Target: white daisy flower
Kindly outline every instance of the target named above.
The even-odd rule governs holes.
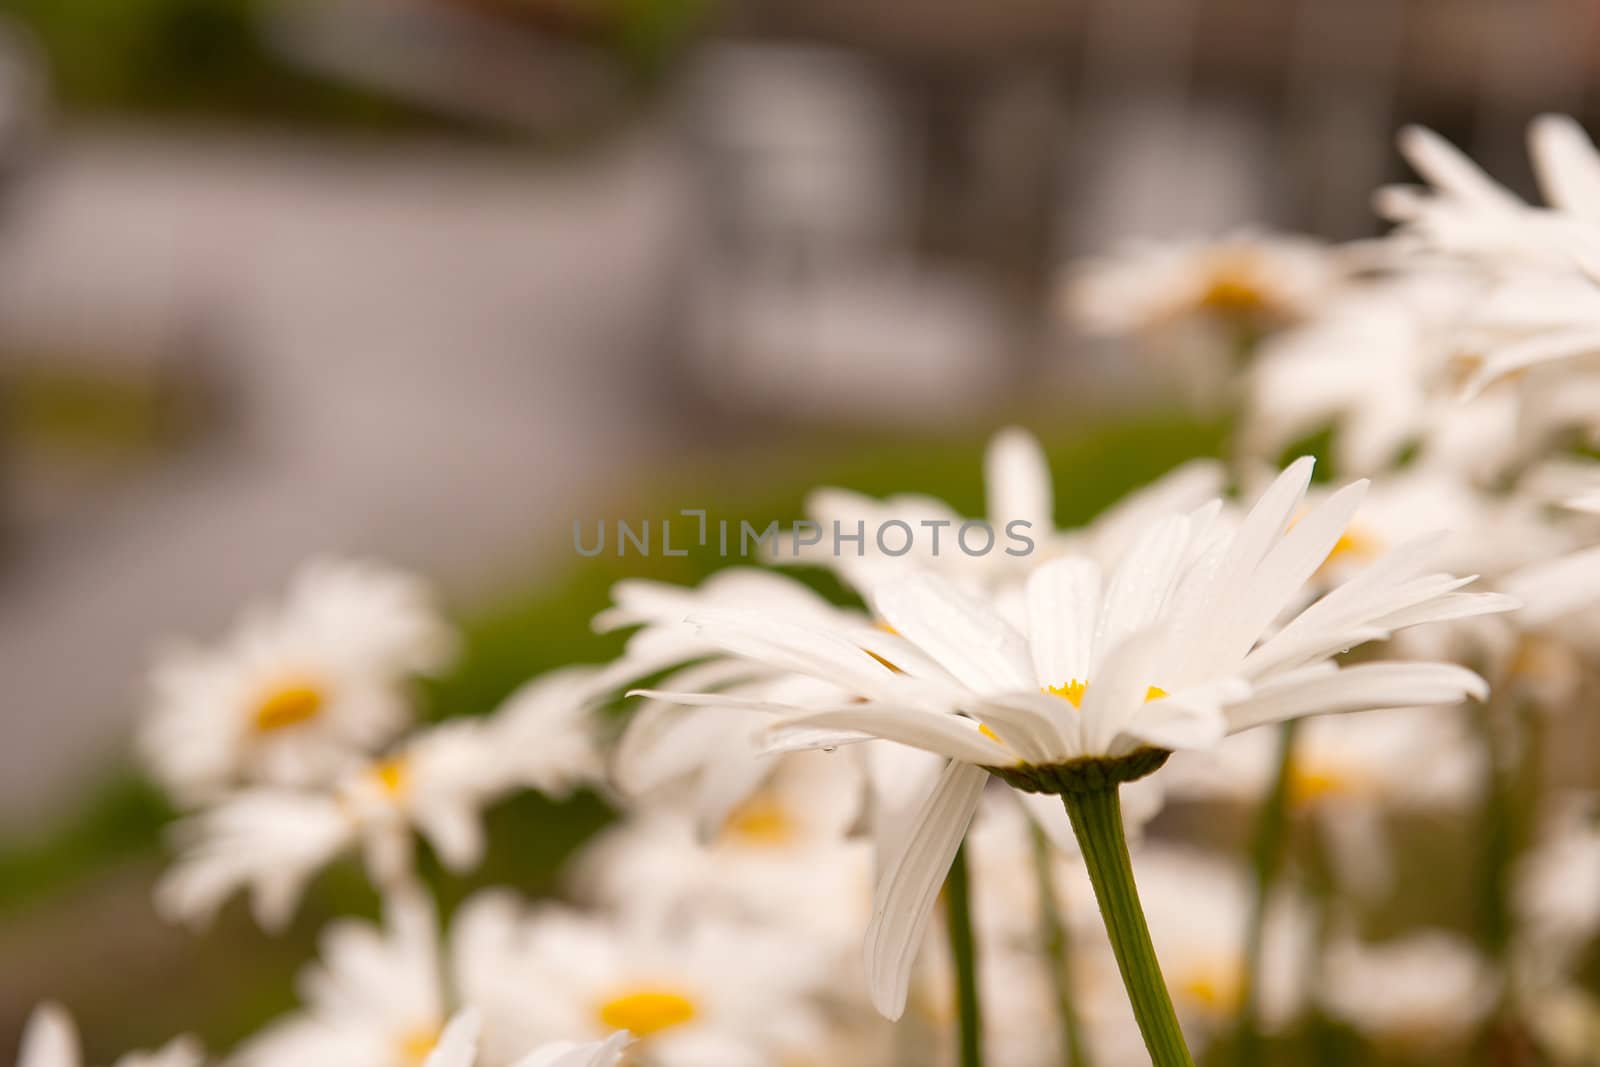
[[[610,920],[583,915],[555,905],[538,905],[524,912],[505,896],[487,898],[478,905],[476,943],[507,961],[493,983],[466,990],[469,1001],[483,1007],[489,1020],[504,1020],[505,1040],[525,1046],[548,1040],[599,1040],[625,1029],[640,1041],[633,1055],[651,1067],[757,1067],[794,1062],[823,1047],[827,1036],[815,1004],[833,963],[804,938],[787,936],[778,931],[704,917],[692,924],[662,924],[633,914]]]
[[[516,1061],[511,1067],[618,1067],[634,1039],[624,1031],[619,1031],[607,1039],[581,1044],[570,1042],[553,1042],[542,1046]],[[481,1013],[475,1009],[466,1009],[457,1014],[445,1028],[435,1048],[422,1067],[474,1067],[480,1063],[478,1056],[478,1040],[482,1025]]]
[[[1498,999],[1500,983],[1491,966],[1467,940],[1457,935],[1434,931],[1409,935],[1398,940],[1370,945],[1348,937],[1337,941],[1325,952],[1320,1000],[1324,1011],[1360,1030],[1381,1047],[1391,1047],[1415,1054],[1437,1054],[1440,1048],[1462,1039],[1487,1016]]]
[[[1376,200],[1380,213],[1406,226],[1410,235],[1447,252],[1499,263],[1510,268],[1569,264],[1592,247],[1583,225],[1600,222],[1600,159],[1580,126],[1567,116],[1544,115],[1529,125],[1529,148],[1536,175],[1549,209],[1532,208],[1482,171],[1469,158],[1430,130],[1413,126],[1400,132],[1400,152],[1431,187],[1425,190],[1401,185],[1380,190]]]
[[[1162,329],[1180,321],[1197,318],[1243,321],[1255,328],[1268,328],[1301,318],[1315,311],[1342,276],[1328,247],[1301,236],[1240,232],[1209,240],[1147,241],[1131,242],[1112,255],[1083,262],[1071,270],[1064,295],[1069,316],[1091,334],[1124,335]]]
[[[883,586],[873,599],[901,649],[863,646],[846,633],[751,612],[700,616],[700,634],[734,654],[826,678],[856,694],[853,701],[825,709],[766,708],[796,717],[774,729],[778,742],[811,743],[807,730],[846,730],[926,749],[951,760],[941,780],[886,850],[867,948],[871,987],[879,1009],[894,1018],[903,1006],[911,964],[937,892],[991,773],[1029,792],[1060,793],[1089,773],[1108,783],[1139,778],[1162,765],[1170,749],[1211,745],[1227,733],[1295,717],[1378,707],[1449,703],[1484,694],[1483,680],[1463,668],[1443,663],[1367,663],[1339,670],[1333,655],[1414,624],[1507,609],[1513,603],[1503,596],[1457,592],[1470,580],[1426,572],[1434,540],[1403,545],[1280,626],[1275,625],[1334,547],[1361,503],[1362,482],[1335,494],[1294,524],[1312,472],[1309,458],[1285,471],[1232,533],[1211,532],[1220,504],[1158,522],[1143,534],[1104,581],[1094,561],[1070,557],[1041,566],[1027,583],[1028,627],[1020,633],[993,607],[930,574]],[[679,693],[669,699],[706,706],[740,706],[739,698]]]
[[[871,897],[871,850],[866,838],[849,836],[861,816],[861,773],[853,761],[834,754],[810,752],[786,755],[762,785],[731,811],[713,840],[702,843],[691,820],[660,804],[646,808],[591,841],[575,863],[576,898],[659,920],[686,922],[706,914],[803,931],[824,945],[840,948],[855,943],[867,921]]]
[[[464,871],[478,866],[484,850],[482,812],[512,793],[530,789],[561,799],[581,782],[598,780],[600,768],[591,703],[595,670],[570,667],[533,680],[490,717],[449,721],[412,736],[387,756],[350,771],[328,789],[310,790],[259,787],[233,793],[176,827],[181,858],[157,887],[157,908],[172,921],[204,926],[232,893],[248,888],[256,920],[266,929],[279,930],[288,922],[309,880],[336,857],[358,845],[364,852],[370,877],[380,889],[402,886],[412,878],[415,834],[421,834],[449,870]]]
[[[408,723],[411,712],[405,685],[416,674],[437,671],[447,660],[455,639],[414,579],[367,564],[323,563],[311,565],[296,578],[283,602],[249,610],[232,633],[212,648],[178,648],[160,657],[152,671],[150,709],[138,741],[151,771],[182,803],[195,803],[239,784],[303,785],[327,780],[352,759],[377,750]]]
[[[693,661],[693,665],[659,682],[670,691],[715,691],[745,707],[709,706],[689,708],[661,699],[640,702],[613,757],[612,774],[624,792],[637,797],[676,782],[691,782],[702,838],[713,839],[729,811],[744,801],[774,766],[764,744],[768,723],[748,713],[748,707],[829,707],[855,696],[830,680],[799,675],[778,665],[732,656],[700,636],[688,619],[711,611],[756,611],[852,632],[861,646],[898,659],[917,654],[879,622],[832,605],[803,585],[767,572],[735,568],[715,574],[695,590],[638,580],[619,583],[613,590],[614,606],[594,620],[597,630],[642,625],[608,675],[619,684]],[[1012,428],[995,436],[985,461],[990,526],[999,529],[1018,519],[1028,521],[1036,547],[1027,557],[1010,557],[1000,550],[983,557],[968,557],[952,542],[963,519],[945,503],[921,497],[894,497],[882,502],[843,490],[825,489],[813,494],[807,509],[813,522],[830,534],[835,521],[848,531],[859,521],[871,529],[886,521],[948,521],[942,557],[931,556],[932,538],[916,541],[918,551],[897,558],[878,552],[869,533],[863,554],[801,554],[801,561],[829,566],[865,597],[880,581],[931,566],[973,592],[995,592],[1009,615],[1025,617],[1022,591],[1028,571],[1045,559],[1072,553],[1088,554],[1108,565],[1114,563],[1133,534],[1153,519],[1197,506],[1218,492],[1224,479],[1220,464],[1202,459],[1181,466],[1148,487],[1128,495],[1081,530],[1057,530],[1053,516],[1053,485],[1045,455],[1032,435]]]
[[[382,929],[362,921],[344,920],[329,926],[321,937],[321,962],[303,972],[299,983],[304,1007],[248,1040],[230,1061],[241,1067],[302,1067],[307,1064],[338,1064],[342,1067],[425,1067],[442,1048],[446,1063],[464,1047],[476,1049],[481,1024],[488,1046],[511,1031],[510,1022],[474,998],[477,992],[507,982],[510,964],[499,945],[488,945],[474,928],[474,906],[470,901],[455,918],[448,952],[441,947],[432,904],[418,893],[395,893],[384,900],[385,922]],[[451,1030],[446,1027],[457,1009],[473,1010]],[[488,1058],[492,1064],[509,1064],[514,1057]],[[516,1050],[520,1054],[535,1045],[527,1041]]]
[[[1427,248],[1441,250],[1477,266],[1494,284],[1461,324],[1462,347],[1475,353],[1474,367],[1465,384],[1471,394],[1494,381],[1545,363],[1600,354],[1600,284],[1595,283],[1600,262],[1600,158],[1579,126],[1567,117],[1543,116],[1530,126],[1530,148],[1539,182],[1551,206],[1549,210],[1532,209],[1483,173],[1464,155],[1429,131],[1411,127],[1401,135],[1402,152],[1433,188],[1431,195],[1402,187],[1380,191],[1379,210],[1406,225],[1408,237]]]
[[[1133,337],[1141,354],[1161,361],[1163,368],[1177,375],[1189,396],[1198,403],[1215,403],[1250,347],[1272,333],[1305,319],[1335,294],[1345,274],[1334,252],[1309,238],[1242,232],[1211,240],[1131,243],[1112,255],[1082,262],[1069,270],[1062,294],[1067,320],[1091,336]]]
[[[35,1009],[23,1033],[17,1067],[84,1067],[77,1031],[70,1017],[64,1009],[54,1004],[45,1004]],[[116,1060],[114,1067],[200,1067],[205,1056],[191,1038],[179,1038],[155,1053],[131,1053]]]

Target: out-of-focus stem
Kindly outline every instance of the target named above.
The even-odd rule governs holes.
[[[957,852],[945,885],[947,925],[951,953],[956,975],[959,1029],[960,1067],[982,1067],[982,1023],[976,969],[976,958],[972,919],[969,872],[964,844]]]
[[[1258,813],[1252,837],[1253,900],[1244,949],[1245,962],[1237,1034],[1237,1063],[1242,1067],[1257,1067],[1262,1061],[1260,1022],[1260,997],[1266,921],[1271,896],[1281,864],[1287,836],[1297,721],[1291,720],[1280,725],[1278,757],[1274,778]]]
[[[1037,826],[1031,825],[1040,911],[1040,926],[1043,943],[1051,973],[1060,1029],[1063,1067],[1090,1067],[1091,1061],[1081,1021],[1072,995],[1071,950],[1070,933],[1058,910],[1054,879],[1051,868],[1053,853],[1048,838]]]

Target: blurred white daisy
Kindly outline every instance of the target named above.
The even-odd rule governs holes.
[[[455,638],[415,579],[368,563],[317,563],[298,574],[283,602],[249,609],[232,632],[212,647],[180,647],[160,656],[151,673],[150,707],[139,737],[140,749],[153,774],[183,803],[193,804],[239,784],[304,785],[328,780],[354,758],[374,752],[406,725],[412,713],[405,686],[414,675],[438,671],[450,657]]]
[[[1568,116],[1542,115],[1529,124],[1529,151],[1538,183],[1549,207],[1533,208],[1488,176],[1464,154],[1429,129],[1414,126],[1403,129],[1398,140],[1402,154],[1428,184],[1428,189],[1395,185],[1381,190],[1375,200],[1381,214],[1406,226],[1406,235],[1428,246],[1509,269],[1568,265],[1592,247],[1584,225],[1600,222],[1600,160],[1584,130]]]
[[[505,1039],[529,1045],[548,1040],[601,1040],[617,1030],[627,1030],[640,1042],[630,1056],[652,1067],[756,1067],[801,1062],[826,1044],[827,1032],[815,1005],[833,963],[804,938],[787,936],[775,930],[703,917],[692,924],[666,924],[627,914],[613,919],[585,915],[554,905],[539,905],[525,911],[504,895],[480,901],[472,940],[506,961],[492,986],[468,990],[469,1001],[483,1007],[489,1020],[505,1020]]]
[[[1211,745],[1227,733],[1295,717],[1378,707],[1449,703],[1486,691],[1481,678],[1458,666],[1440,663],[1366,663],[1340,670],[1331,658],[1351,647],[1420,623],[1504,610],[1513,603],[1503,596],[1457,592],[1468,580],[1427,571],[1437,540],[1414,541],[1381,558],[1279,627],[1278,621],[1333,550],[1360,504],[1363,483],[1339,491],[1295,522],[1309,482],[1312,461],[1302,459],[1283,474],[1231,533],[1211,530],[1219,504],[1157,522],[1141,535],[1104,582],[1096,562],[1076,557],[1054,561],[1036,570],[1027,586],[1028,626],[1020,633],[991,605],[930,574],[882,586],[875,597],[878,613],[915,654],[910,660],[860,645],[848,633],[753,612],[702,614],[699,633],[729,652],[827,679],[857,695],[836,708],[779,710],[795,717],[773,729],[777,743],[812,744],[812,729],[852,731],[925,749],[952,760],[936,785],[886,845],[867,948],[869,983],[879,1010],[894,1018],[903,1006],[911,966],[937,892],[992,772],[1030,792],[1057,792],[1082,758],[1129,760],[1118,773],[1132,779],[1159,767],[1169,749]],[[716,694],[653,694],[690,705],[735,704]]]
[[[299,984],[303,1007],[249,1039],[229,1061],[241,1067],[303,1067],[307,1064],[338,1064],[342,1067],[452,1067],[461,1062],[487,1067],[522,1067],[533,1049],[533,1063],[569,1065],[562,1057],[576,1052],[581,1046],[541,1047],[557,1035],[529,1036],[526,1021],[536,994],[523,983],[530,962],[507,901],[501,894],[481,894],[462,904],[451,925],[448,945],[442,945],[432,904],[419,893],[407,891],[385,897],[383,927],[356,920],[338,921],[322,933],[320,962],[302,973]],[[594,1035],[597,1045],[572,1062],[587,1067],[609,1063],[606,1056],[628,1042],[610,1029]]]
[[[157,908],[172,921],[206,925],[224,901],[241,888],[250,892],[254,914],[263,927],[275,931],[287,923],[308,881],[336,857],[359,845],[374,884],[383,889],[403,885],[412,877],[414,836],[420,833],[447,868],[460,872],[477,866],[484,850],[482,812],[512,793],[530,789],[561,799],[580,783],[598,780],[600,769],[592,704],[594,670],[580,667],[556,671],[529,682],[490,717],[449,721],[411,736],[389,754],[348,772],[331,787],[318,790],[259,787],[235,792],[178,825],[174,834],[182,854],[157,888]]]
[[[299,986],[304,1006],[301,1011],[269,1026],[238,1049],[233,1059],[241,1067],[294,1067],[314,1063],[337,1063],[345,1067],[423,1067],[438,1045],[450,1013],[435,916],[430,905],[419,896],[395,895],[385,900],[385,925],[381,929],[363,921],[343,920],[328,927],[321,937],[321,962],[302,973]]]
[[[1352,938],[1337,939],[1324,955],[1320,998],[1323,1009],[1332,1016],[1354,1026],[1380,1047],[1390,1047],[1411,1055],[1437,1055],[1440,1049],[1464,1038],[1490,1013],[1499,995],[1500,982],[1492,967],[1464,937],[1431,930],[1384,943],[1365,943]]]
[[[1461,324],[1462,347],[1475,355],[1464,385],[1470,393],[1508,375],[1554,361],[1600,355],[1600,224],[1600,157],[1580,127],[1569,118],[1544,115],[1529,130],[1530,149],[1539,183],[1551,207],[1533,209],[1488,177],[1465,156],[1430,131],[1412,127],[1401,134],[1402,152],[1433,189],[1390,188],[1380,192],[1379,207],[1387,216],[1405,224],[1404,236],[1428,249],[1442,251],[1477,267],[1493,284]]]
[[[1335,252],[1310,238],[1241,232],[1211,240],[1147,241],[1132,243],[1110,255],[1084,261],[1069,269],[1063,289],[1063,305],[1068,321],[1091,336],[1132,337],[1142,355],[1159,360],[1163,369],[1177,376],[1194,402],[1214,403],[1252,346],[1273,332],[1296,323],[1317,310],[1336,293],[1345,273]]]
[[[862,813],[862,779],[855,762],[838,754],[809,752],[784,755],[771,775],[727,815],[713,840],[701,842],[690,819],[665,804],[644,807],[588,844],[575,863],[576,898],[666,922],[685,922],[706,915],[801,931],[836,949],[856,942],[867,921],[871,895],[871,853],[867,838],[851,835]]]
[[[84,1067],[77,1031],[70,1017],[64,1009],[54,1004],[44,1004],[35,1009],[28,1022],[23,1034],[16,1067]],[[199,1067],[204,1061],[204,1055],[192,1038],[178,1038],[156,1053],[130,1053],[115,1061],[114,1067]]]
[[[1341,276],[1328,247],[1301,236],[1240,232],[1209,240],[1133,241],[1109,256],[1084,261],[1071,270],[1064,295],[1071,319],[1093,334],[1123,335],[1162,328],[1188,318],[1244,319],[1252,328],[1268,328],[1301,318],[1315,310]]]

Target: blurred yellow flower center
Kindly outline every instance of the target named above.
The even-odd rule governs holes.
[[[644,1038],[693,1020],[698,1012],[694,1002],[678,992],[668,989],[636,989],[622,994],[601,1004],[598,1009],[598,1017],[604,1026],[612,1030],[626,1029],[638,1037]]]
[[[1243,981],[1241,969],[1237,964],[1219,960],[1202,963],[1191,967],[1177,975],[1174,984],[1181,995],[1210,1014],[1231,1015],[1239,1005],[1242,993]]]
[[[440,1028],[433,1026],[417,1028],[402,1035],[397,1042],[399,1059],[407,1067],[422,1067],[436,1047],[441,1033]]]
[[[1254,271],[1236,263],[1219,267],[1209,280],[1198,301],[1200,308],[1227,315],[1246,316],[1266,310],[1273,304]]]
[[[397,756],[377,762],[369,772],[372,780],[384,792],[392,797],[402,794],[408,786],[410,775],[409,763],[404,756]]]
[[[1343,560],[1356,561],[1365,561],[1377,558],[1383,552],[1383,544],[1379,538],[1358,526],[1351,526],[1340,536],[1324,561],[1324,567]]]
[[[724,827],[724,837],[739,843],[764,846],[780,846],[788,843],[794,838],[796,831],[795,821],[785,807],[774,798],[758,794],[738,807],[728,818]]]
[[[258,733],[270,733],[300,725],[315,719],[322,713],[326,700],[323,688],[313,680],[296,679],[281,684],[267,693],[256,705],[253,715],[253,725]]]
[[[1089,683],[1074,679],[1064,685],[1046,687],[1044,691],[1066,700],[1076,708],[1081,708]],[[1169,692],[1156,686],[1149,686],[1145,698],[1146,703],[1167,697]]]
[[[1359,776],[1348,768],[1331,765],[1304,764],[1297,761],[1290,768],[1288,787],[1291,802],[1297,805],[1309,805],[1328,798],[1353,795],[1361,791],[1363,784]]]

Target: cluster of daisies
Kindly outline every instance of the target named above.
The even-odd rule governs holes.
[[[1057,527],[1053,480],[1038,442],[1018,429],[996,435],[986,455],[987,524],[1026,522],[1036,548],[1026,555],[882,551],[868,538],[800,562],[832,569],[857,602],[836,605],[781,568],[731,567],[695,588],[625,580],[594,626],[630,632],[618,660],[537,677],[490,715],[418,726],[414,686],[450,666],[457,638],[417,580],[368,563],[318,562],[213,645],[168,650],[155,667],[141,745],[149,768],[184,812],[155,904],[166,918],[199,927],[239,895],[265,930],[282,929],[321,870],[354,854],[384,901],[381,922],[337,921],[302,983],[303,1006],[215,1062],[237,1067],[765,1067],[993,1062],[1010,1066],[1188,1062],[1160,1030],[1168,1009],[1194,1052],[1332,1019],[1387,1055],[1439,1063],[1496,1027],[1562,1064],[1600,1063],[1600,1001],[1582,978],[1600,923],[1600,803],[1551,757],[1549,739],[1581,735],[1600,631],[1600,157],[1573,123],[1552,117],[1534,125],[1531,144],[1548,208],[1523,203],[1426,130],[1406,131],[1401,146],[1428,186],[1380,192],[1392,235],[1347,247],[1264,235],[1132,248],[1072,270],[1065,303],[1077,324],[1136,348],[1195,401],[1230,411],[1237,430],[1230,460],[1187,463],[1075,530]],[[480,864],[486,809],[523,790],[559,799],[582,787],[602,793],[621,814],[568,864],[560,900],[486,890],[443,915],[417,865],[419,845],[454,873]],[[1492,940],[1425,922],[1374,929],[1402,888],[1487,882],[1505,913]],[[819,530],[866,520],[961,525],[968,517],[922,495],[876,499],[827,488],[806,507]],[[58,1007],[43,1007],[25,1034],[21,1067],[79,1067],[73,1027]],[[1446,822],[1501,843],[1477,871],[1436,871],[1424,843]],[[123,1067],[194,1067],[212,1061],[183,1039]],[[1147,930],[1170,1007],[1153,1002],[1128,919]],[[1324,479],[1295,445],[1325,434]],[[1137,895],[1105,868],[1129,848]]]

